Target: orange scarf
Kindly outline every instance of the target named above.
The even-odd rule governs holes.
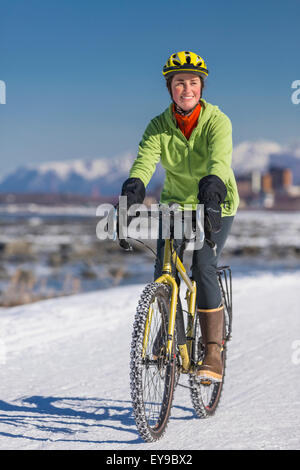
[[[187,116],[184,116],[176,112],[174,104],[173,105],[173,112],[177,122],[178,126],[187,139],[188,140],[189,139],[194,128],[196,127],[200,113],[201,109],[201,104],[199,103],[195,108],[191,114]]]

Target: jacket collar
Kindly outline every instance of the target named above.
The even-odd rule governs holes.
[[[173,107],[173,103],[170,104],[166,110],[162,113],[168,127],[175,131],[179,138],[185,142],[189,142],[189,145],[193,145],[195,137],[201,133],[203,125],[207,122],[214,112],[215,108],[219,108],[218,107],[207,102],[203,99],[201,99],[201,108],[200,113],[197,124],[192,134],[188,141],[181,131],[178,126],[172,109]]]
[[[201,99],[201,109],[196,129],[201,128],[202,128],[203,124],[209,119],[213,111],[214,106],[207,102],[203,99]],[[176,128],[177,130],[177,123],[173,113],[173,103],[171,103],[168,107],[163,113],[168,123],[172,128]]]

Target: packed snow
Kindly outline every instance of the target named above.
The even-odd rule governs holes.
[[[295,272],[276,274],[267,272],[259,275],[235,277],[233,286],[234,304],[233,339],[228,345],[228,363],[222,398],[215,416],[204,420],[197,419],[193,410],[188,389],[177,386],[171,417],[166,434],[162,440],[151,444],[144,443],[137,433],[131,408],[129,384],[129,361],[132,323],[138,298],[144,286],[138,284],[34,303],[29,305],[0,310],[0,367],[1,371],[0,394],[0,449],[71,449],[140,450],[239,449],[300,449],[300,332],[299,297],[300,272]],[[187,385],[187,378],[181,375],[180,384]]]

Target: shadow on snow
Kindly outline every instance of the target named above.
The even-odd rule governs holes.
[[[78,442],[100,444],[140,444],[145,442],[139,436],[135,425],[131,401],[93,398],[55,397],[32,396],[21,399],[21,404],[8,403],[0,400],[0,425],[6,424],[12,427],[17,433],[0,432],[0,436],[5,437],[47,442]],[[132,440],[97,440],[83,439],[74,435],[91,432],[91,427],[95,433],[95,428],[103,429],[105,428],[123,433],[129,433],[135,438]],[[193,409],[182,406],[174,405],[172,409],[174,415],[178,410],[183,416],[171,416],[170,420],[189,420],[195,417]],[[46,437],[30,436],[32,429],[48,433]],[[18,433],[19,427],[22,433]],[[64,434],[65,438],[60,435]]]

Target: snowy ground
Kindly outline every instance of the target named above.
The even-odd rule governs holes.
[[[157,443],[147,445],[139,438],[132,415],[129,388],[129,352],[132,322],[138,297],[142,290],[143,285],[134,285],[46,301],[9,309],[0,309],[0,449],[107,449],[147,450],[230,449],[300,449],[300,331],[299,298],[300,272],[277,275],[269,273],[234,279],[234,321],[233,338],[228,347],[228,362],[226,380],[219,408],[215,416],[201,421],[194,416],[188,389],[177,386],[172,414],[165,437]],[[186,379],[181,377],[181,383],[186,385]]]

